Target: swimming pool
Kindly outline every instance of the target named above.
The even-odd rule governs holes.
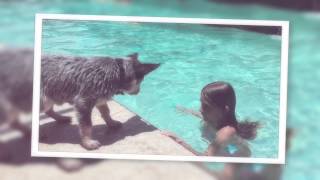
[[[147,121],[160,129],[174,132],[199,151],[205,151],[208,146],[207,142],[201,138],[200,123],[198,119],[181,114],[176,111],[176,106],[181,105],[194,109],[199,109],[199,98],[200,90],[208,83],[220,80],[229,82],[233,85],[238,96],[237,102],[238,106],[237,111],[240,119],[247,117],[258,120],[264,125],[259,131],[258,137],[250,143],[252,151],[252,157],[271,158],[277,158],[278,146],[278,117],[280,66],[281,41],[262,34],[253,33],[231,28],[225,28],[209,27],[204,25],[137,23],[110,22],[68,21],[46,20],[43,24],[43,34],[42,47],[43,53],[80,55],[85,56],[123,56],[135,52],[139,52],[141,61],[161,63],[161,67],[145,79],[138,96],[118,96],[114,98]]]
[[[33,46],[33,21],[35,12],[58,13],[97,14],[122,15],[164,16],[185,17],[228,18],[289,20],[291,28],[290,33],[289,73],[288,104],[288,124],[296,129],[297,132],[293,140],[293,145],[288,155],[288,163],[285,168],[284,179],[292,180],[293,179],[317,179],[319,174],[318,169],[320,165],[317,159],[318,155],[319,144],[318,140],[320,125],[316,120],[320,114],[320,109],[318,108],[318,100],[320,96],[318,89],[320,84],[312,82],[320,77],[317,67],[319,67],[320,52],[318,50],[320,25],[319,20],[319,15],[310,13],[305,13],[286,11],[256,6],[235,6],[220,4],[210,3],[203,1],[186,1],[182,7],[178,2],[168,1],[139,1],[131,5],[127,5],[114,3],[106,3],[100,0],[94,1],[72,1],[65,2],[57,1],[30,3],[13,2],[7,3],[0,2],[1,25],[0,32],[0,43],[8,45]],[[150,81],[155,77],[152,75],[145,80]],[[149,59],[142,55],[141,58],[146,61]],[[194,119],[187,121],[195,124]],[[240,102],[240,95],[238,92],[238,98]],[[194,97],[198,98],[196,92]],[[241,108],[239,103],[237,108]],[[161,68],[157,73],[161,72]],[[242,114],[246,116],[248,113]]]

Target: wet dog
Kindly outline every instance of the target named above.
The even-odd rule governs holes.
[[[27,125],[22,123],[20,119],[21,114],[31,114],[32,104],[33,76],[32,78],[33,70],[33,51],[30,49],[23,49],[5,48],[0,51],[0,115],[0,125],[8,124],[13,128],[17,129],[29,136],[31,132],[31,128]]]
[[[93,57],[89,58],[83,57],[48,55],[41,56],[41,110],[58,122],[70,122],[70,117],[62,116],[53,111],[53,105],[58,104],[69,103],[73,105],[76,111],[78,120],[81,140],[81,145],[85,148],[89,150],[97,149],[100,145],[98,141],[92,139],[91,134],[92,129],[91,114],[93,108],[96,107],[109,128],[119,128],[121,123],[112,119],[109,114],[110,112],[106,102],[115,95],[120,94],[125,94],[134,95],[139,93],[140,89],[140,85],[146,75],[160,66],[159,64],[141,63],[138,59],[138,54],[135,53],[122,58],[104,57]]]
[[[5,47],[0,49],[0,127],[7,127],[0,130],[6,129],[8,130],[8,126],[24,133],[24,141],[30,142],[31,126],[31,118],[24,122],[21,121],[21,115],[23,114],[27,115],[26,117],[31,114],[32,104],[33,76],[32,78],[33,70],[33,50],[28,48],[11,48]],[[52,160],[62,169],[69,172],[78,170],[92,161],[76,159],[62,159],[58,158]],[[9,144],[0,142],[0,162],[5,162],[10,163],[11,161],[15,162],[16,152],[11,152],[10,148],[7,150]],[[20,154],[19,153],[18,162],[30,159],[30,162],[35,162],[36,160],[29,157],[24,157],[25,153],[24,152]],[[30,148],[30,144],[26,147],[17,145],[23,150],[25,148]],[[41,162],[52,162],[48,159],[42,159]],[[12,147],[15,148],[16,144]],[[0,134],[1,137],[4,134]]]

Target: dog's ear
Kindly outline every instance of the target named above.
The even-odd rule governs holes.
[[[133,60],[138,60],[138,53],[135,53],[127,55],[127,57],[131,57],[129,58]]]
[[[151,72],[156,69],[160,66],[160,64],[146,63],[142,64],[140,64],[138,69],[139,73],[142,73],[140,74],[145,75]]]

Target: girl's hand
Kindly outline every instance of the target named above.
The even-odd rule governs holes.
[[[180,113],[190,115],[192,115],[198,118],[203,119],[202,115],[199,111],[191,110],[193,109],[188,109],[184,107],[180,106],[177,105],[176,108],[177,112]]]
[[[161,131],[161,134],[166,136],[176,141],[180,140],[179,139],[174,133],[167,131]]]
[[[176,111],[180,113],[186,113],[187,109],[181,106],[177,105],[176,107]]]
[[[169,137],[175,137],[177,136],[173,133],[168,131],[161,131],[161,134]]]
[[[181,145],[188,150],[193,153],[193,154],[198,156],[203,155],[203,154],[196,151],[189,145],[186,143],[181,139],[174,134],[174,133],[166,131],[161,131],[161,134],[166,136],[172,139],[176,142]]]

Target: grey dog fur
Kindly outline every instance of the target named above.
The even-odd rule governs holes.
[[[31,131],[29,124],[21,123],[19,116],[22,113],[30,114],[32,107],[33,73],[33,50],[30,48],[15,48],[5,47],[0,49],[0,125],[8,124],[12,127],[24,133],[25,135],[24,137],[29,139]],[[69,163],[70,159],[55,159],[59,167],[66,171],[73,171],[82,168],[85,162],[79,159],[72,159],[73,163],[71,164]],[[11,152],[4,144],[0,143],[0,162],[10,160],[12,156],[15,156]],[[31,119],[27,122],[31,123]]]
[[[0,50],[0,94],[1,99],[5,99],[10,102],[13,106],[17,107],[20,111],[27,112],[31,112],[32,97],[33,77],[32,78],[33,70],[33,64],[31,59],[33,59],[33,51],[30,49],[19,49],[19,53],[16,52],[16,49],[10,48],[12,49],[6,49]]]
[[[33,52],[31,49],[23,48],[19,48],[18,53],[16,48],[5,48],[0,50],[0,125],[6,123],[28,135],[29,135],[31,131],[29,127],[20,123],[19,118],[20,113],[31,113],[32,105],[33,75]]]
[[[106,123],[111,128],[117,128],[121,126],[120,122],[113,120],[109,114],[109,108],[105,102],[117,94],[137,94],[140,89],[140,85],[145,75],[157,68],[160,64],[140,63],[138,59],[138,54],[134,53],[123,58],[99,57],[86,57],[64,56],[48,55],[42,56],[41,63],[41,107],[46,111],[48,115],[54,118],[58,121],[69,121],[67,117],[61,116],[53,112],[52,108],[53,104],[69,103],[74,105],[79,123],[81,140],[81,144],[87,149],[95,149],[101,146],[99,142],[91,139],[91,114],[93,107],[97,107]]]
[[[91,110],[96,106],[109,127],[113,128],[120,127],[120,123],[111,119],[106,101],[118,94],[136,94],[141,90],[139,86],[145,75],[157,68],[160,64],[140,63],[138,59],[138,54],[135,53],[122,58],[102,57],[81,57],[69,56],[43,55],[41,59],[41,109],[48,115],[59,122],[70,122],[70,117],[61,116],[53,111],[53,105],[67,103],[74,105],[79,123],[81,140],[81,144],[87,149],[95,149],[100,146],[99,142],[91,139]],[[23,112],[31,112],[32,99],[33,63],[29,60],[33,58],[33,49],[21,49],[7,49],[0,51],[0,113],[0,123],[2,119],[8,119],[9,115],[13,120],[19,117],[11,117],[13,111],[18,113]]]

